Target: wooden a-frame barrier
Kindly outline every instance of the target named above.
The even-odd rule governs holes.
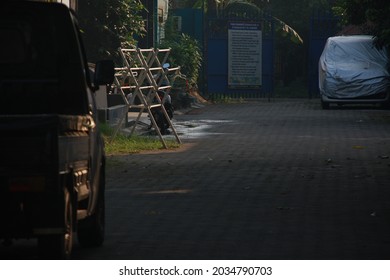
[[[119,51],[123,61],[123,67],[115,68],[116,71],[114,81],[114,85],[128,107],[126,114],[130,108],[135,108],[139,110],[138,115],[133,125],[130,136],[134,133],[136,127],[139,123],[142,113],[147,110],[151,123],[163,144],[164,148],[168,148],[151,110],[157,107],[161,109],[178,143],[182,143],[163,104],[165,98],[168,92],[171,88],[171,84],[170,77],[174,74],[179,73],[180,67],[171,68],[169,67],[164,67],[171,49],[141,49],[133,47],[128,49],[120,48]],[[121,119],[115,132],[116,134],[126,117],[125,114]],[[160,91],[164,92],[165,96],[161,99],[158,93]],[[138,97],[140,104],[134,104],[134,100]],[[131,97],[125,96],[128,91]]]

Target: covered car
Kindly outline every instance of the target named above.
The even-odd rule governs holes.
[[[380,49],[375,46],[373,41],[373,37],[369,35],[356,35],[352,36],[343,36],[329,37],[319,60],[319,85],[322,107],[327,109],[330,103],[336,103],[340,104],[347,103],[383,103],[387,104],[389,101],[389,93],[390,77],[388,69],[388,55],[385,48]]]

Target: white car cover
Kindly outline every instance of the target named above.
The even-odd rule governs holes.
[[[330,98],[336,98],[340,99],[365,97],[384,92],[389,88],[390,82],[390,76],[387,69],[388,63],[388,56],[385,48],[381,49],[376,48],[373,43],[373,37],[368,35],[356,35],[352,36],[345,36],[329,37],[319,60],[319,85],[320,93]]]

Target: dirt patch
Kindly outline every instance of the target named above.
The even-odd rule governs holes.
[[[210,102],[200,95],[199,90],[194,88],[189,91],[189,95],[196,99],[199,102],[203,104],[209,104]]]

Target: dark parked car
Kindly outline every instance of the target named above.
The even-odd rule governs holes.
[[[4,239],[8,243],[17,238],[37,238],[39,246],[44,257],[57,258],[70,258],[73,242],[73,236],[76,231],[80,244],[87,246],[100,246],[104,240],[104,224],[105,164],[104,143],[99,131],[94,93],[98,86],[112,83],[115,68],[112,61],[103,61],[96,64],[93,84],[90,78],[76,18],[65,5],[54,3],[17,1],[0,3],[0,133],[1,137],[0,154],[0,239]]]

